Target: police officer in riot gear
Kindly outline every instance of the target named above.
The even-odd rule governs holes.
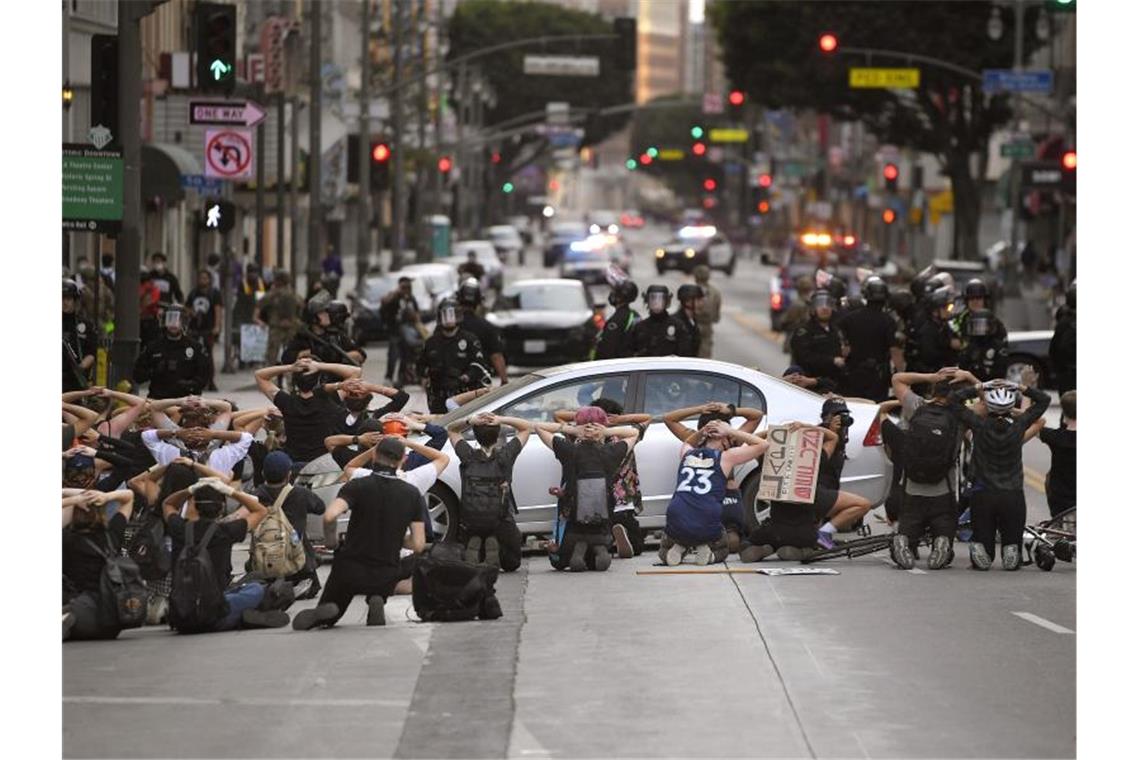
[[[479,340],[485,355],[489,360],[502,385],[508,382],[506,357],[500,331],[478,313],[479,309],[483,302],[483,294],[478,280],[470,276],[462,282],[457,292],[457,299],[463,313],[459,328],[475,335]]]
[[[960,344],[953,334],[948,323],[949,309],[953,302],[953,293],[949,288],[939,287],[926,296],[921,319],[916,319],[908,332],[907,355],[907,369],[912,372],[933,373],[944,367],[956,365]]]
[[[987,309],[967,311],[964,320],[965,344],[959,358],[958,366],[984,382],[995,379],[1005,379],[1008,363],[1008,342],[1003,328],[999,334],[1000,321]]]
[[[704,290],[698,285],[689,283],[680,286],[677,292],[679,307],[673,316],[684,326],[684,331],[678,346],[678,355],[695,357],[699,355],[700,343],[701,339],[699,326],[696,319],[696,314],[704,299]]]
[[[612,285],[608,300],[615,310],[606,322],[598,336],[593,359],[627,358],[634,355],[633,338],[633,329],[640,320],[640,316],[631,306],[638,296],[638,286],[632,280],[624,279]]]
[[[447,399],[460,393],[481,387],[490,380],[485,368],[486,361],[481,343],[476,335],[460,328],[461,309],[456,299],[448,298],[439,303],[435,332],[427,339],[417,364],[417,371],[426,390],[430,413],[447,413]]]
[[[1062,394],[1076,387],[1077,329],[1076,308],[1076,281],[1074,280],[1067,289],[1065,305],[1059,308],[1056,313],[1056,322],[1053,337],[1050,342],[1049,355],[1056,378],[1058,392]]]
[[[1006,328],[1000,319],[993,313],[993,305],[990,290],[986,283],[981,278],[972,278],[965,286],[963,295],[967,308],[955,318],[954,331],[959,336],[966,337],[966,323],[969,316],[984,310],[989,312],[991,334],[994,339],[1002,343],[1004,348],[1008,345],[1008,334]]]
[[[803,368],[809,376],[841,382],[847,365],[843,336],[833,319],[835,306],[834,299],[829,291],[820,289],[813,294],[811,301],[811,315],[807,324],[799,326],[792,336],[791,343],[792,361]]]
[[[80,291],[75,281],[63,279],[62,305],[63,366],[62,370],[63,392],[85,389],[88,385],[90,370],[95,363],[97,344],[94,324],[78,315]]]
[[[307,301],[304,312],[304,325],[286,346],[281,359],[282,363],[294,363],[301,353],[307,350],[312,358],[320,363],[363,365],[367,355],[348,335],[333,322],[333,313],[340,310],[333,308],[333,299],[325,292],[320,292]],[[323,376],[320,382],[334,382],[335,378],[331,376]],[[339,327],[343,328],[343,319]]]
[[[209,380],[210,362],[200,342],[192,339],[185,334],[183,327],[183,308],[177,304],[167,307],[163,316],[164,329],[162,336],[154,340],[141,351],[136,361],[133,374],[136,384],[150,383],[148,397],[158,399],[183,397],[189,395],[200,395]]]
[[[643,297],[647,306],[648,316],[633,326],[632,335],[633,355],[638,357],[680,355],[680,351],[683,332],[686,328],[675,316],[667,313],[673,295],[667,286],[655,284],[648,287]]]
[[[850,347],[850,352],[846,359],[847,373],[841,387],[841,395],[868,399],[878,402],[885,401],[889,393],[891,356],[891,349],[896,343],[896,323],[885,311],[889,293],[886,283],[877,277],[869,277],[862,286],[863,305],[850,311],[842,322],[842,332]]]

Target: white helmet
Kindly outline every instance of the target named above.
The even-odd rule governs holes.
[[[989,412],[997,415],[1008,414],[1017,405],[1019,393],[1016,389],[1002,384],[985,388],[984,395],[984,401]]]

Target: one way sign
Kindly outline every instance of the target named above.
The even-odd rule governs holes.
[[[190,101],[190,120],[191,124],[252,127],[258,124],[266,118],[266,112],[257,104],[251,101],[230,101],[220,102]]]

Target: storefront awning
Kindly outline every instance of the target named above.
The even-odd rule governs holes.
[[[142,148],[141,194],[143,199],[161,198],[164,203],[170,205],[182,201],[186,196],[181,181],[182,176],[201,175],[202,168],[197,158],[182,146],[158,143],[145,143]]]

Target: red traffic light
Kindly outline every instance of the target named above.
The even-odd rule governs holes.
[[[649,165],[653,161],[652,157],[650,157],[648,153],[644,153],[640,155],[638,161],[643,165]]]
[[[371,155],[373,161],[379,163],[385,162],[391,157],[391,149],[386,143],[378,143],[372,146]]]
[[[893,209],[887,208],[882,213],[882,220],[885,224],[889,225],[894,223],[896,219],[896,214]]]
[[[449,156],[442,156],[438,161],[438,168],[441,173],[447,173],[452,169],[453,163]]]
[[[760,201],[757,205],[757,209],[760,214],[764,214],[768,213],[770,209],[770,205],[768,201]]]
[[[886,180],[891,181],[897,180],[899,173],[898,166],[892,163],[887,163],[883,169],[883,176]]]
[[[766,188],[772,186],[772,178],[770,174],[761,174],[758,179],[758,183],[760,187],[764,187]]]
[[[739,90],[734,90],[729,93],[728,98],[729,103],[733,106],[741,106],[745,100],[745,96],[743,92]]]
[[[490,157],[492,164],[499,164],[502,159],[501,153],[498,151],[493,151]]]
[[[715,191],[717,187],[717,183],[715,179],[711,178],[706,178],[703,183],[703,186],[706,191],[711,192]]]
[[[697,142],[692,147],[692,151],[693,155],[698,156],[704,156],[707,151],[707,146],[703,143]]]
[[[1070,150],[1064,153],[1061,161],[1064,168],[1071,171],[1077,169],[1077,156],[1076,151]]]
[[[831,53],[838,49],[838,39],[833,33],[823,33],[818,40],[818,44],[821,51],[825,53]]]

